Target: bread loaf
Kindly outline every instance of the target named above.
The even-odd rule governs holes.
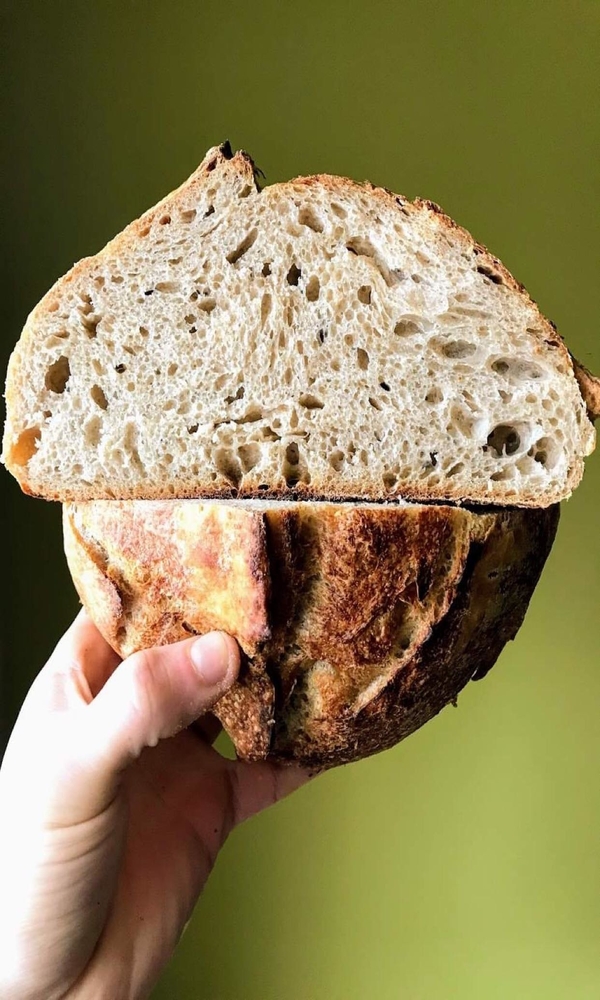
[[[80,262],[52,288],[31,314],[9,365],[3,459],[27,492],[62,500],[252,496],[379,500],[395,498],[545,507],[567,497],[578,482],[595,439],[582,391],[597,409],[597,382],[578,382],[570,354],[554,328],[502,264],[429,201],[410,202],[383,189],[327,175],[307,177],[259,190],[251,158],[226,146],[211,149],[190,180],[123,231],[97,255]]]
[[[182,500],[178,501],[98,501],[64,506],[65,551],[81,599],[109,642],[124,656],[140,648],[176,640],[217,628],[234,634],[246,656],[240,680],[214,709],[242,757],[251,760],[270,758],[324,767],[349,762],[393,745],[430,719],[455,697],[474,674],[482,676],[493,664],[506,642],[516,634],[554,538],[559,506],[538,510],[503,510],[475,513],[456,507],[434,505]]]
[[[331,765],[351,761],[396,743],[441,710],[474,675],[483,675],[518,629],[557,530],[558,504],[576,487],[595,441],[593,419],[600,414],[600,382],[572,358],[556,330],[503,265],[430,201],[411,201],[380,188],[322,174],[260,189],[252,159],[225,146],[213,147],[188,181],[130,225],[95,256],[81,261],[52,288],[30,315],[9,364],[2,459],[26,492],[64,502],[65,551],[79,595],[103,634],[120,655],[215,628],[235,635],[246,657],[240,680],[214,709],[243,757]]]

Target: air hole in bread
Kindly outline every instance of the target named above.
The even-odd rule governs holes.
[[[487,441],[487,445],[495,451],[497,456],[501,457],[505,455],[509,456],[516,453],[519,449],[521,442],[521,438],[515,427],[505,424],[501,424],[496,426],[488,436]]]
[[[321,344],[323,344],[328,335],[328,332],[322,329],[321,328],[318,332],[318,339]]]
[[[272,305],[272,297],[269,293],[265,293],[262,297],[261,302],[261,327],[263,327],[266,321],[271,309]]]
[[[397,481],[397,476],[393,473],[388,471],[383,474],[382,479],[384,486],[387,490],[391,490],[396,485]]]
[[[191,223],[195,218],[198,210],[191,208],[193,209],[185,210],[181,211],[179,215],[181,222],[186,224]]]
[[[357,350],[357,359],[358,367],[363,371],[368,369],[369,363],[369,355],[367,351],[359,347]]]
[[[165,281],[156,283],[155,290],[164,293],[171,293],[179,291],[179,284],[175,282],[169,281]]]
[[[369,396],[368,399],[369,404],[374,408],[379,411],[382,410],[382,406],[380,402],[378,400],[371,396]]]
[[[240,385],[237,390],[235,394],[229,395],[225,398],[225,402],[229,405],[235,401],[243,398],[245,393],[245,389],[244,385]]]
[[[458,474],[463,471],[464,467],[464,462],[459,462],[454,464],[451,468],[447,470],[446,474],[448,477],[452,477]]]
[[[271,265],[268,261],[263,264],[262,270],[261,272],[264,277],[267,277],[271,275]]]
[[[267,425],[261,429],[262,436],[265,441],[277,442],[281,440],[281,436],[271,426]]]
[[[379,382],[380,386],[384,391],[389,392],[390,390],[390,386],[387,382],[383,381]]]
[[[307,300],[313,302],[319,298],[320,290],[320,282],[317,276],[313,275],[309,280],[306,286],[306,290],[305,292]]]
[[[440,349],[442,354],[449,359],[463,359],[471,356],[475,353],[477,349],[475,345],[465,340],[456,340],[442,345]]]
[[[251,423],[262,419],[263,413],[259,406],[251,406],[249,410],[241,417],[237,418],[235,422],[238,424]]]
[[[238,488],[243,476],[242,468],[239,460],[235,454],[230,450],[225,448],[217,448],[214,454],[214,463],[218,471],[233,487]]]
[[[291,465],[298,465],[300,456],[299,453],[299,448],[297,442],[292,442],[287,445],[285,453],[285,457],[287,462]]]
[[[286,280],[289,285],[293,286],[297,286],[302,273],[300,268],[293,262],[286,276]]]
[[[259,462],[261,453],[259,444],[249,442],[238,447],[237,451],[244,473],[251,471]]]
[[[41,429],[37,426],[28,428],[20,434],[16,442],[10,449],[10,455],[11,461],[20,466],[26,465],[34,455],[41,439]]]
[[[437,404],[443,401],[444,397],[442,392],[438,387],[434,387],[428,391],[424,398],[427,403],[433,404]]]
[[[168,214],[163,214],[159,219],[158,221],[160,225],[167,225],[171,223],[171,216]]]
[[[207,297],[197,302],[197,304],[199,309],[203,312],[210,314],[215,309],[217,304],[215,299],[211,297]]]
[[[551,470],[556,466],[560,452],[560,446],[551,438],[544,436],[536,441],[528,453],[533,458],[535,462]]]
[[[503,279],[500,274],[496,272],[491,268],[485,265],[478,265],[476,269],[478,273],[491,282],[498,285],[503,285]]]
[[[62,340],[68,339],[70,335],[68,331],[58,331],[46,339],[45,344],[46,347],[51,349],[60,345]]]
[[[392,287],[404,280],[406,276],[401,269],[391,269],[383,259],[374,246],[371,241],[363,237],[356,236],[349,239],[346,243],[346,249],[353,254],[357,256],[363,256],[372,260],[374,265],[380,273],[388,287]]]
[[[416,320],[409,318],[402,318],[394,325],[394,333],[399,336],[409,336],[423,332],[423,327]]]
[[[193,434],[197,433],[197,432],[199,428],[199,423],[195,423],[188,426],[187,429],[188,434],[192,435]]]
[[[114,369],[116,373],[121,374],[126,371],[126,365],[122,363],[116,365]]]
[[[338,449],[336,449],[330,454],[329,459],[329,463],[335,472],[340,472],[342,469],[345,457],[344,452]]]
[[[345,208],[340,204],[335,202],[331,202],[331,209],[334,214],[339,218],[344,219],[347,217],[347,212]]]
[[[498,358],[491,364],[491,368],[495,373],[517,381],[537,380],[543,377],[543,373],[542,369],[533,363],[523,359],[516,358]]]
[[[89,294],[84,294],[81,298],[81,303],[79,307],[79,311],[82,319],[82,324],[86,333],[90,339],[94,339],[97,334],[97,327],[101,318],[95,314],[93,300]]]
[[[66,356],[62,355],[47,369],[45,377],[45,388],[57,394],[61,394],[64,392],[71,373],[70,370],[69,360]]]
[[[357,292],[357,296],[360,302],[367,305],[371,303],[372,290],[370,285],[363,285],[359,287]]]
[[[99,385],[96,384],[91,387],[90,396],[97,406],[103,410],[108,409],[108,402],[104,392]]]
[[[84,430],[84,437],[86,444],[95,447],[98,445],[100,439],[101,425],[101,421],[99,417],[92,417],[85,423]]]
[[[139,326],[139,333],[141,337],[145,339],[149,336],[149,332],[147,328],[143,326]]]
[[[314,395],[309,393],[304,393],[299,396],[298,404],[308,410],[323,409],[324,405],[323,401]]]
[[[494,482],[510,480],[514,477],[514,472],[511,466],[507,466],[501,470],[495,472],[489,477]]]
[[[257,238],[258,234],[258,230],[254,227],[246,236],[239,245],[226,256],[227,261],[231,264],[234,265],[244,256],[253,245]]]
[[[298,219],[300,224],[309,228],[314,231],[319,233],[323,232],[324,226],[323,222],[311,206],[307,205],[301,208],[299,212]]]

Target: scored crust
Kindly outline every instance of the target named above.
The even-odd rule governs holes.
[[[270,758],[321,767],[345,763],[389,747],[418,728],[450,702],[473,676],[484,676],[507,641],[517,633],[553,540],[558,520],[558,507],[535,510],[496,510],[478,514],[451,506],[173,501],[96,501],[64,506],[65,552],[81,601],[111,645],[124,657],[136,650],[214,629],[225,629],[237,639],[245,656],[240,680],[215,708],[240,757],[251,760]]]

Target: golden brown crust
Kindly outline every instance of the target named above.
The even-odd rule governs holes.
[[[600,379],[595,376],[580,362],[571,355],[571,359],[573,363],[575,376],[579,385],[581,393],[585,403],[590,420],[594,421],[600,417]]]
[[[507,640],[517,631],[554,537],[559,509],[473,512],[449,506],[320,504],[265,504],[263,510],[241,503],[99,501],[65,507],[65,547],[71,571],[82,600],[108,640],[123,656],[140,647],[182,638],[189,632],[222,627],[236,637],[247,655],[240,681],[215,708],[242,758],[259,760],[266,756],[324,766],[347,762],[392,745],[432,717],[455,696],[474,673],[489,669]],[[218,560],[230,567],[225,575],[213,572]]]
[[[338,700],[336,707],[291,726],[281,725],[275,733],[271,754],[281,760],[300,760],[308,766],[335,766],[391,747],[423,725],[448,704],[455,702],[460,691],[470,679],[484,676],[497,659],[503,647],[517,632],[553,541],[558,521],[559,507],[542,511],[514,511],[495,514],[486,527],[485,538],[471,541],[469,554],[446,614],[433,626],[429,635],[402,665],[389,671],[387,683],[375,695],[358,706]]]
[[[233,506],[155,501],[144,502],[98,501],[90,504],[64,507],[63,523],[67,556],[80,597],[94,619],[100,618],[108,641],[125,656],[137,649],[218,628],[234,633],[244,651],[253,656],[270,634],[268,619],[269,577],[262,515]]]

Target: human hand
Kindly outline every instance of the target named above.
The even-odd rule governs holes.
[[[6,1000],[134,1000],[147,996],[175,947],[227,835],[238,824],[302,784],[309,775],[300,768],[226,760],[211,746],[219,728],[212,716],[201,718],[238,677],[239,651],[234,640],[220,632],[135,654],[121,663],[83,610],[61,640],[29,691],[11,737],[0,772],[0,995]]]

